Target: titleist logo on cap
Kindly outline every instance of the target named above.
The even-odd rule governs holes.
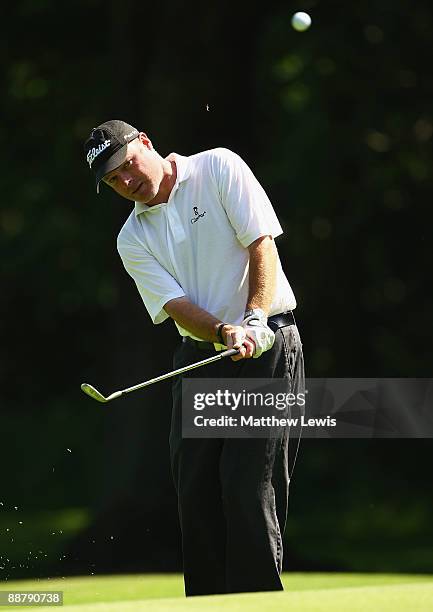
[[[91,167],[93,162],[98,155],[108,147],[109,147],[111,143],[111,139],[107,139],[97,147],[94,147],[88,151],[87,158],[86,158],[89,164],[89,167]]]

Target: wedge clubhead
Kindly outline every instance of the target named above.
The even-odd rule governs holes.
[[[100,402],[104,403],[121,396],[123,392],[121,391],[116,392],[105,398],[97,389],[91,385],[87,383],[83,383],[81,386],[82,391],[94,399]]]

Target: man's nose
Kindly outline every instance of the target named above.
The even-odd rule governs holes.
[[[122,174],[121,177],[121,181],[124,187],[127,188],[128,188],[130,184],[132,179],[131,178],[128,174]]]

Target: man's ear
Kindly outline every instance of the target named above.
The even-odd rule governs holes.
[[[143,145],[150,150],[153,150],[153,146],[151,141],[147,134],[143,132],[140,132],[138,137]]]

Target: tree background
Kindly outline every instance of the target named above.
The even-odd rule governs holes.
[[[131,207],[104,188],[98,197],[83,154],[83,143],[92,127],[110,118],[122,118],[148,133],[162,156],[174,151],[186,155],[217,146],[229,147],[245,158],[269,194],[285,231],[278,244],[283,265],[298,299],[297,320],[302,333],[308,377],[431,377],[433,332],[431,267],[433,91],[431,66],[433,10],[428,0],[342,3],[331,0],[284,2],[153,3],[80,0],[60,6],[51,0],[20,0],[3,8],[2,60],[1,199],[0,217],[3,281],[1,306],[0,578],[122,571],[180,571],[180,537],[168,458],[170,384],[161,384],[104,408],[84,397],[78,387],[84,379],[109,392],[170,370],[177,332],[169,322],[154,328],[115,250],[116,236]],[[431,572],[433,568],[431,505],[431,440],[304,440],[295,473],[286,539],[285,569]],[[314,21],[310,30],[300,35],[289,26],[294,11],[307,9]]]

